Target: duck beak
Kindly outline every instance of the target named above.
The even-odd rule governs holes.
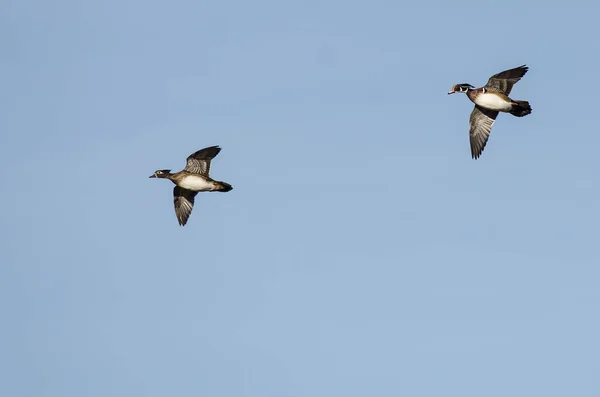
[[[455,90],[453,89],[447,93],[449,95],[455,93]]]
[[[149,177],[150,178],[156,178],[156,175],[154,174]]]

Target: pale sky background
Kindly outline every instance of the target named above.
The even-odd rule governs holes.
[[[0,6],[1,82],[0,208],[0,395],[8,397],[156,396],[259,397],[407,396],[414,397],[600,396],[599,144],[597,78],[600,67],[599,2],[483,1],[172,1],[110,0],[93,2],[3,0]],[[473,106],[466,97],[446,94],[454,83],[484,84],[492,74],[525,63],[531,71],[514,87],[512,97],[530,101],[534,112],[523,119],[500,114],[482,158],[472,161],[468,144],[468,118]],[[211,144],[224,148],[212,165],[212,176],[235,186],[232,192],[200,194],[187,227],[179,228],[172,206],[172,183],[148,178],[156,169],[183,169],[187,155]]]

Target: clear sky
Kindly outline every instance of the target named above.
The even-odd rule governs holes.
[[[484,1],[200,1],[106,0],[93,2],[4,0],[0,6],[1,81],[0,210],[0,395],[9,397],[156,396],[265,397],[400,396],[421,397],[600,396],[599,146],[597,77],[600,66],[599,2]],[[521,119],[501,113],[481,159],[471,160],[467,121],[473,106],[465,96],[446,94],[456,82],[482,86],[492,74],[524,64],[531,70],[513,89],[512,97],[530,101],[534,113]],[[235,186],[231,193],[200,193],[187,227],[178,226],[172,204],[172,183],[148,178],[156,169],[182,170],[188,154],[212,144],[224,148],[212,165],[211,176]]]

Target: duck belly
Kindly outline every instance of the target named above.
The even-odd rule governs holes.
[[[178,185],[183,188],[193,191],[210,191],[214,189],[214,184],[210,181],[198,176],[187,176],[181,180],[181,181]]]
[[[513,107],[508,97],[504,97],[494,94],[483,93],[476,97],[474,102],[479,106],[487,109],[492,110],[507,112]]]

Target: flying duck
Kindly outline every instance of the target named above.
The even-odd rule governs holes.
[[[213,180],[209,176],[209,172],[212,159],[218,155],[221,150],[218,146],[212,146],[200,150],[190,155],[187,159],[186,167],[181,171],[173,174],[168,170],[158,170],[148,178],[165,178],[170,180],[176,185],[173,191],[175,212],[180,226],[185,226],[192,211],[194,200],[198,192],[211,191],[227,192],[232,190],[232,186],[225,182]]]
[[[470,142],[472,158],[476,159],[480,157],[487,143],[492,127],[499,112],[509,113],[517,117],[524,117],[532,112],[529,102],[520,100],[513,100],[508,96],[514,86],[528,71],[528,67],[523,65],[516,68],[504,71],[490,77],[486,85],[480,88],[476,88],[469,84],[464,83],[455,85],[448,94],[453,94],[458,92],[465,93],[475,106],[470,116]]]

